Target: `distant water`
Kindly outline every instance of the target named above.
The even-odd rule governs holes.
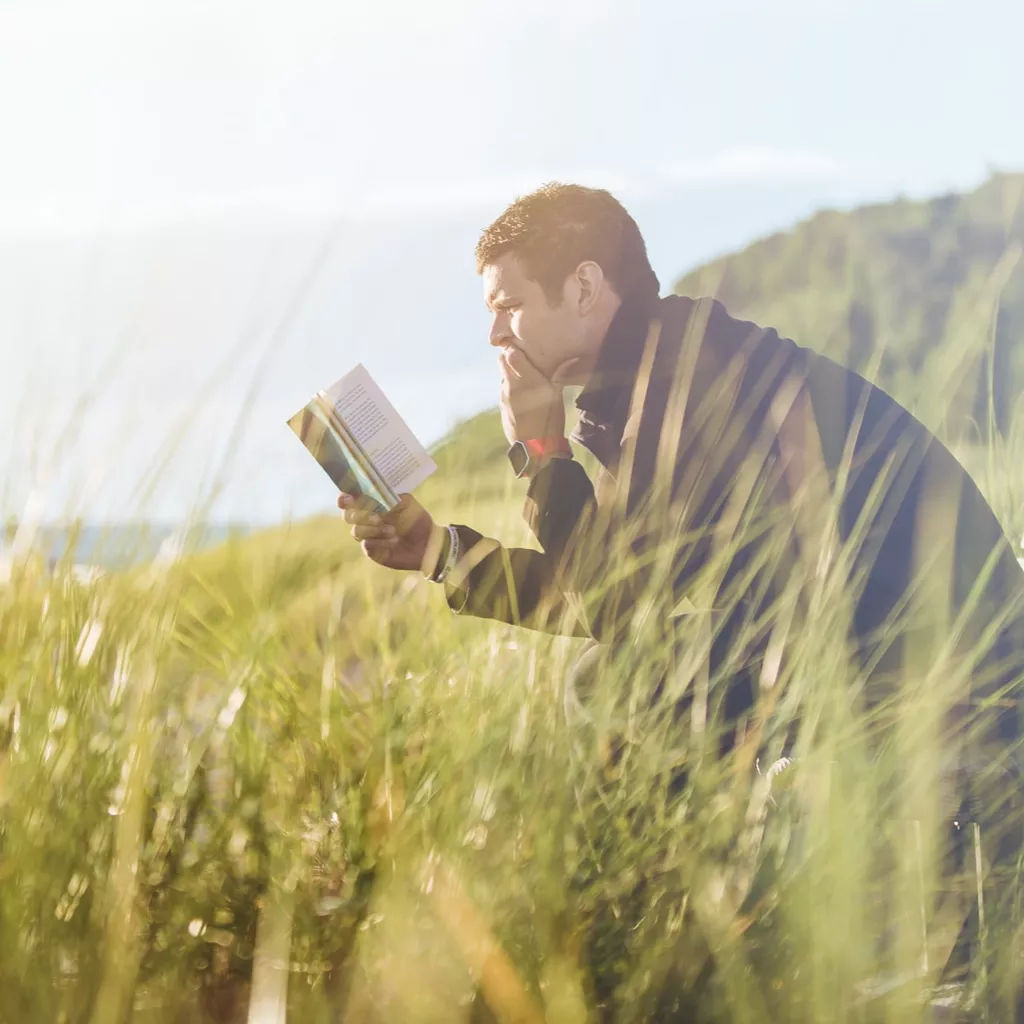
[[[151,561],[161,552],[168,553],[175,549],[195,550],[214,547],[232,538],[247,535],[257,528],[246,524],[208,524],[195,527],[185,535],[179,526],[167,523],[134,522],[114,525],[86,525],[76,528],[57,526],[42,526],[33,546],[52,563],[69,558],[77,565],[86,565],[108,570],[128,567]]]

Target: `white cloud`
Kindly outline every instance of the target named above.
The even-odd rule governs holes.
[[[623,167],[537,167],[500,175],[466,179],[423,181],[410,174],[409,180],[358,191],[291,186],[100,202],[79,195],[50,196],[45,201],[5,203],[0,196],[0,223],[5,229],[33,233],[70,233],[100,230],[116,232],[186,222],[229,220],[291,223],[309,221],[322,225],[335,219],[347,222],[426,216],[442,216],[490,209],[550,181],[573,182],[607,189],[627,200],[646,198],[681,188],[720,184],[819,181],[868,176],[870,166],[851,167],[821,152],[745,147],[725,151],[703,159],[663,163],[647,174]]]
[[[549,181],[573,182],[607,189],[619,195],[633,199],[647,197],[676,188],[724,183],[798,181],[832,179],[849,175],[852,169],[828,155],[811,151],[745,147],[725,151],[704,159],[665,163],[649,174],[629,167],[553,168],[529,170],[500,177],[431,185],[420,183],[368,192],[356,200],[349,212],[360,210],[371,215],[464,209],[509,201],[515,196]]]
[[[848,168],[827,154],[806,150],[791,150],[762,147],[740,147],[717,154],[707,159],[666,165],[661,169],[665,177],[673,182],[701,184],[724,181],[732,182],[750,180],[763,181],[819,179],[837,177],[847,172]]]

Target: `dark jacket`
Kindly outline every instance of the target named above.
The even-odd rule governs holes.
[[[736,659],[737,637],[745,637],[747,664],[764,654],[772,626],[751,627],[758,614],[780,604],[779,596],[797,569],[805,578],[842,564],[852,604],[851,649],[864,662],[885,663],[894,624],[924,581],[947,600],[950,624],[968,608],[976,634],[1000,615],[1006,618],[986,662],[1016,666],[1024,576],[994,515],[972,480],[946,448],[906,410],[864,378],[770,330],[732,318],[718,301],[673,296],[651,302],[624,301],[606,336],[591,380],[577,400],[580,416],[573,440],[593,453],[603,469],[593,483],[577,461],[554,460],[529,483],[526,516],[542,550],[507,548],[465,526],[458,527],[462,557],[446,593],[454,611],[617,644],[631,641],[642,607],[666,620],[684,597],[719,611],[711,669]],[[736,706],[748,705],[753,695],[748,671]]]

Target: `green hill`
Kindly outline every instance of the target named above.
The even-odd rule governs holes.
[[[677,294],[718,296],[733,314],[764,324],[867,375],[945,436],[961,437],[975,430],[987,437],[990,408],[1002,433],[1008,430],[1024,380],[1024,174],[996,174],[974,192],[917,202],[903,199],[844,212],[822,211],[787,232],[775,234],[686,274],[674,285]]]

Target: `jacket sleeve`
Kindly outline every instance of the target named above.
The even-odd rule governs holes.
[[[607,514],[598,507],[592,483],[583,467],[573,460],[552,460],[531,482],[524,515],[542,550],[507,548],[465,526],[457,526],[460,543],[459,559],[446,585],[447,600],[453,611],[564,635],[589,636],[608,643],[626,624],[626,612],[633,612],[639,593],[649,582],[649,573],[642,572],[642,560],[633,557],[637,551],[654,550],[642,539],[630,537],[644,517],[636,517],[633,530],[619,528],[611,531]]]
[[[647,556],[658,548],[648,533],[648,519],[638,507],[631,516],[622,505],[623,493],[627,488],[635,493],[646,485],[635,479],[618,478],[600,505],[581,466],[571,466],[588,486],[587,500],[580,503],[577,516],[572,520],[559,513],[566,503],[566,494],[574,485],[569,473],[570,464],[557,468],[552,463],[550,475],[538,477],[528,503],[528,521],[538,541],[557,567],[558,578],[563,591],[571,596],[589,634],[603,643],[612,643],[628,630],[632,614],[650,582],[649,573],[645,571]]]
[[[571,460],[554,459],[531,482],[525,509],[526,518],[543,549],[508,548],[464,525],[455,526],[459,536],[459,557],[445,588],[449,606],[457,613],[478,616],[557,634],[583,636],[590,635],[582,616],[580,600],[574,592],[561,563],[570,538],[590,522],[595,501],[593,486],[583,467]]]

